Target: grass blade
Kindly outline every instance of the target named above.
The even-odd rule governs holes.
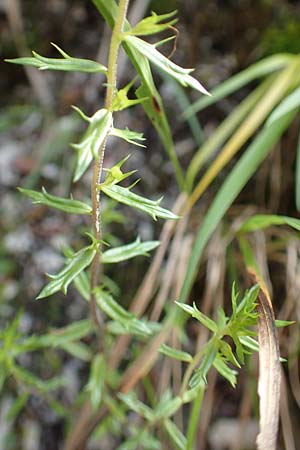
[[[245,152],[223,184],[209,209],[199,230],[197,236],[189,262],[182,290],[180,296],[180,301],[185,302],[188,296],[197,273],[199,262],[204,248],[218,224],[232,203],[254,173],[291,122],[295,114],[291,113],[284,117],[278,122],[276,122],[269,127],[262,130],[261,132]]]

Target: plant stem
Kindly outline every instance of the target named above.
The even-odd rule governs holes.
[[[121,41],[121,36],[126,17],[129,1],[130,0],[120,0],[118,8],[118,12],[112,34],[109,53],[107,75],[107,86],[105,106],[107,110],[111,111],[116,90],[117,76],[117,61],[119,49]],[[100,242],[102,239],[101,218],[100,193],[98,186],[101,182],[101,178],[106,141],[106,139],[98,150],[98,156],[94,163],[93,176],[91,188],[92,205],[93,213],[92,211],[93,230],[95,238]],[[91,288],[91,295],[90,304],[91,314],[97,326],[102,329],[102,323],[101,319],[97,313],[97,308],[94,290],[98,284],[101,271],[101,262],[100,258],[101,254],[101,241],[97,252],[91,266],[91,280],[90,284]]]
[[[204,383],[202,383],[199,387],[198,393],[196,398],[194,401],[190,417],[188,426],[186,450],[192,450],[195,437],[199,420],[199,417],[202,404],[204,395],[205,387]]]

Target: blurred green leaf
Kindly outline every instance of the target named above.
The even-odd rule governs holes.
[[[148,252],[158,247],[160,243],[159,241],[153,241],[141,242],[139,236],[133,243],[119,247],[107,250],[101,255],[101,259],[102,263],[115,263],[130,259],[136,256],[140,256],[141,255],[145,256],[149,256]]]
[[[299,109],[300,105],[300,88],[296,88],[292,93],[282,100],[282,101],[274,110],[266,122],[265,126],[269,126],[274,122],[279,119],[286,114],[292,111],[297,108]]]
[[[157,217],[165,219],[179,219],[179,217],[170,211],[159,206],[162,200],[162,198],[156,201],[153,201],[139,195],[132,193],[130,189],[119,186],[118,185],[106,186],[103,184],[99,187],[105,194],[117,201],[124,204],[140,210],[148,214],[149,214],[155,221]]]
[[[173,348],[165,344],[162,344],[159,349],[159,352],[171,358],[185,362],[191,362],[193,359],[193,357],[188,353],[187,352],[176,349]]]
[[[285,54],[278,54],[264,59],[254,64],[245,70],[238,73],[219,85],[211,91],[211,97],[205,97],[198,100],[185,111],[184,116],[190,115],[200,111],[210,105],[215,103],[225,97],[229,95],[254,80],[286,67],[293,59],[295,59],[293,55]]]
[[[9,421],[13,421],[21,412],[25,406],[29,398],[30,394],[27,392],[23,392],[22,394],[17,397],[9,409],[6,415],[6,420]]]
[[[90,396],[91,403],[94,410],[98,409],[102,400],[104,386],[105,384],[105,377],[107,368],[106,367],[106,363],[103,354],[97,354],[94,358],[91,365],[90,373],[88,382],[85,389],[89,392]]]
[[[21,193],[29,197],[34,200],[33,203],[36,204],[43,204],[47,206],[61,210],[67,213],[80,214],[91,214],[92,210],[91,206],[80,201],[76,200],[58,197],[47,193],[46,189],[42,186],[42,192],[35,191],[30,189],[18,188]]]
[[[183,434],[175,424],[169,419],[168,419],[164,421],[164,426],[169,436],[175,444],[178,449],[181,450],[186,450],[186,446],[187,444],[185,436]]]
[[[126,310],[118,303],[114,299],[111,294],[100,288],[96,290],[96,300],[99,308],[107,314],[107,316],[114,320],[118,325],[121,325],[120,331],[126,334],[135,334],[147,337],[151,336],[153,333],[153,328],[150,323],[146,321],[136,318],[134,314],[131,313]]]
[[[11,59],[7,59],[4,61],[16,64],[28,65],[36,67],[40,70],[54,70],[67,71],[84,72],[93,73],[97,72],[102,73],[106,73],[107,68],[98,62],[85,59],[74,58],[69,55],[56,45],[57,44],[52,43],[52,44],[64,58],[48,58],[44,57],[33,51],[33,57],[26,57]]]
[[[145,404],[139,400],[138,399],[136,394],[132,391],[131,391],[126,394],[121,393],[117,393],[119,398],[130,410],[134,411],[146,419],[151,422],[151,421],[155,419],[155,415],[154,411]]]
[[[300,231],[300,220],[290,217],[286,216],[272,215],[266,215],[260,214],[262,215],[256,215],[251,217],[245,221],[239,230],[239,232],[243,233],[250,232],[266,228],[270,226],[277,225],[287,225],[299,231]]]
[[[37,377],[27,370],[22,367],[15,365],[11,366],[11,373],[20,383],[35,389],[43,393],[46,393],[57,389],[61,387],[65,384],[66,380],[60,377],[55,377],[48,380],[43,380]]]

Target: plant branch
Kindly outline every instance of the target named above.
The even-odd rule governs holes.
[[[107,110],[111,111],[116,90],[117,76],[117,61],[119,49],[121,41],[121,36],[125,20],[129,2],[129,0],[120,0],[118,9],[118,13],[113,30],[110,46],[108,62],[107,79],[107,86],[105,106]],[[99,149],[97,158],[94,164],[93,176],[91,188],[92,205],[93,213],[92,211],[93,230],[95,238],[100,241],[102,240],[101,218],[100,193],[98,186],[101,182],[101,179],[106,140],[105,140]],[[100,242],[97,254],[96,254],[91,266],[91,300],[90,302],[91,314],[97,326],[102,330],[102,321],[99,314],[97,314],[97,309],[94,291],[98,284],[101,271],[101,244]]]

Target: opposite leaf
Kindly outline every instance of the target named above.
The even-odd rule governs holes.
[[[88,205],[80,201],[76,200],[63,198],[51,195],[47,193],[46,189],[42,186],[42,192],[35,191],[30,189],[18,188],[21,193],[33,199],[33,204],[43,204],[47,206],[61,210],[67,213],[82,214],[91,214],[92,210],[91,206]]]
[[[12,59],[8,59],[4,61],[16,64],[28,65],[36,67],[40,70],[52,70],[69,71],[84,72],[93,73],[97,72],[102,73],[106,73],[107,68],[101,64],[95,61],[84,59],[74,58],[70,56],[61,49],[56,45],[52,43],[52,44],[64,58],[48,58],[44,57],[33,51],[33,57],[27,57]]]

